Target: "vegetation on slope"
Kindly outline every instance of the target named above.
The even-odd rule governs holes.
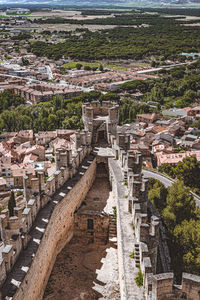
[[[81,21],[80,20],[54,19],[50,20],[46,19],[40,19],[36,22],[45,23],[64,23],[62,22],[81,24],[118,25],[112,29],[105,29],[100,31],[92,32],[88,30],[79,35],[69,34],[66,38],[65,42],[55,44],[39,41],[33,42],[28,50],[39,56],[46,56],[53,59],[58,59],[62,57],[88,61],[92,60],[107,59],[116,59],[118,58],[138,60],[154,56],[162,56],[166,59],[177,59],[181,61],[183,59],[179,54],[182,52],[200,52],[200,27],[184,27],[173,18],[168,18],[157,15],[144,15],[131,13],[133,14],[118,15],[111,17],[100,19],[85,20]],[[142,26],[144,24],[149,26]]]
[[[177,178],[179,180],[183,181],[184,185],[191,188],[192,189],[196,192],[199,193],[200,189],[200,180],[199,182],[200,174],[200,163],[196,158],[195,156],[191,156],[184,158],[182,161],[178,162],[177,166],[174,167],[167,163],[161,165],[160,168],[161,170],[173,178]]]
[[[199,274],[200,270],[199,254],[200,234],[200,227],[199,210],[195,206],[195,202],[187,187],[185,187],[183,181],[177,181],[167,190],[160,182],[151,178],[150,182],[149,199],[159,211],[168,231],[168,243],[170,250],[172,262],[172,266],[176,275],[177,280],[180,280],[182,272],[189,272],[195,274]]]
[[[153,101],[157,102],[161,105],[165,105],[165,108],[175,107],[179,107],[179,108],[188,106],[195,102],[198,97],[200,96],[199,92],[200,86],[200,60],[193,63],[186,66],[175,67],[169,70],[162,70],[161,77],[158,79],[149,79],[145,81],[141,80],[135,80],[127,82],[121,85],[120,89],[125,92],[134,93],[138,91],[144,93],[143,101]]]
[[[5,108],[0,115],[0,130],[9,131],[18,131],[22,129],[32,129],[36,132],[39,131],[54,130],[58,128],[79,129],[83,129],[82,114],[82,104],[85,102],[90,102],[95,100],[104,101],[114,101],[120,104],[120,123],[122,124],[134,121],[137,113],[142,113],[149,112],[149,106],[145,104],[141,104],[128,99],[123,99],[120,101],[119,95],[113,93],[101,94],[101,92],[94,91],[69,99],[65,99],[60,96],[56,96],[53,101],[46,102],[42,102],[37,105],[26,106],[24,105],[20,105],[15,108],[11,106]],[[0,94],[0,99],[6,96]]]

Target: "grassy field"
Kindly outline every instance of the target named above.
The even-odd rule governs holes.
[[[112,70],[114,71],[121,70],[125,70],[128,68],[120,66],[116,64],[112,64],[97,62],[85,62],[79,61],[77,62],[70,62],[63,65],[63,67],[69,70],[74,69],[76,69],[76,64],[80,63],[81,64],[84,66],[90,66],[92,69],[93,67],[97,68],[101,65],[104,67],[102,68],[107,68]]]
[[[81,64],[83,65],[82,70],[84,67],[85,66],[89,66],[92,68],[99,68],[100,65],[102,65],[104,69],[107,68],[113,71],[123,70],[127,70],[131,68],[143,67],[147,68],[151,66],[147,63],[141,62],[131,62],[128,64],[123,63],[125,62],[112,62],[108,63],[100,61],[94,62],[93,62],[74,61],[65,64],[61,67],[63,67],[68,70],[71,70],[76,69],[76,64],[80,63]]]

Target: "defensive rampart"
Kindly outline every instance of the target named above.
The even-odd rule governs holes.
[[[92,185],[96,175],[96,166],[97,160],[93,155],[87,156],[91,151],[91,140],[97,134],[93,131],[76,132],[76,150],[73,154],[71,149],[61,150],[56,151],[56,173],[45,182],[43,173],[39,172],[35,177],[31,174],[27,174],[24,178],[24,194],[26,201],[26,207],[23,211],[19,208],[14,208],[14,216],[9,216],[8,210],[3,211],[0,217],[1,223],[2,238],[5,245],[0,263],[0,283],[3,287],[0,299],[27,300],[41,300],[45,287],[57,255],[65,245],[72,238],[74,231],[74,216]],[[144,298],[151,300],[180,299],[199,300],[200,288],[200,277],[190,274],[183,273],[181,286],[174,285],[173,273],[165,273],[157,274],[157,262],[160,234],[159,227],[160,219],[152,212],[148,211],[148,181],[142,177],[142,157],[140,153],[135,156],[130,149],[130,136],[125,134],[113,134],[109,130],[102,136],[102,131],[107,129],[100,126],[99,135],[100,141],[104,137],[111,147],[112,154],[108,159],[108,164],[110,179],[117,205],[117,225],[118,247],[119,273],[121,300],[140,300]],[[140,275],[140,283],[143,287],[136,286],[135,280]],[[99,163],[104,162],[104,157],[99,160]]]
[[[30,268],[23,282],[19,288],[13,299],[16,300],[36,300],[42,299],[43,293],[53,266],[57,255],[68,241],[73,237],[74,211],[78,208],[85,197],[91,186],[95,177],[96,171],[96,162],[94,159],[86,172],[82,177],[68,193],[56,206],[53,212],[49,223],[44,234],[37,252],[34,258]]]
[[[113,194],[116,199],[117,219],[117,237],[118,255],[118,259],[119,277],[121,300],[125,300],[128,299],[127,294],[127,287],[126,276],[124,276],[125,272],[125,263],[123,254],[124,252],[123,238],[122,223],[120,211],[119,202],[120,197],[123,198],[123,196],[120,190],[120,186],[118,184],[117,177],[117,173],[116,173],[112,163],[112,159],[109,159],[109,163],[110,181],[112,184],[112,188]]]
[[[53,266],[57,255],[68,241],[73,237],[74,211],[78,208],[85,197],[91,186],[95,177],[96,171],[96,160],[93,160],[85,173],[82,177],[68,193],[55,207],[45,232],[41,241],[40,245],[29,270],[17,292],[13,298],[13,300],[36,300],[42,299],[43,293]]]
[[[179,300],[183,299],[194,300],[199,300],[200,290],[200,277],[190,274],[182,273],[182,284],[178,286],[174,284],[174,274],[169,272],[157,274],[157,266],[158,250],[160,235],[159,227],[160,221],[153,211],[147,210],[148,202],[148,180],[144,179],[142,175],[142,161],[140,152],[135,157],[130,149],[130,141],[127,135],[117,134],[116,136],[108,135],[109,141],[115,154],[115,159],[111,158],[109,160],[110,179],[116,199],[117,207],[117,226],[118,248],[119,275],[121,299],[132,300],[140,300],[144,298],[151,300]],[[138,289],[134,281],[136,269],[142,273],[140,285],[144,286]],[[132,233],[128,234],[129,229],[127,225],[129,221],[133,228]],[[129,258],[133,248],[132,259]]]
[[[31,265],[26,274],[23,280],[19,285],[17,291],[13,297],[14,300],[36,300],[42,299],[43,293],[56,258],[56,256],[61,250],[67,242],[71,239],[73,235],[74,213],[84,199],[94,180],[96,175],[96,159],[91,160],[89,156],[86,164],[83,161],[85,172],[79,172],[73,179],[73,185],[69,186],[68,180],[65,184],[66,188],[65,195],[61,190],[58,194],[58,197],[62,198],[54,207],[50,218],[43,235],[36,253],[34,254]],[[56,203],[57,198],[56,196],[54,198]]]

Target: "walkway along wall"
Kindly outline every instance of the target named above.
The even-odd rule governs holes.
[[[109,162],[110,180],[112,184],[114,194],[116,198],[117,218],[118,253],[119,271],[119,275],[121,299],[128,300],[139,300],[143,299],[152,300],[179,300],[183,299],[192,300],[200,300],[200,276],[184,273],[182,275],[182,284],[178,286],[174,284],[174,274],[169,272],[157,274],[156,267],[157,263],[159,235],[159,228],[160,220],[155,214],[153,210],[151,215],[147,210],[148,196],[148,180],[142,177],[142,158],[140,153],[137,153],[135,157],[129,149],[129,139],[126,135],[118,134],[116,136],[108,135],[108,137],[115,154],[115,158],[109,158]],[[138,288],[134,280],[135,272],[140,269],[143,275],[143,287]],[[128,222],[133,225],[134,232],[128,233],[128,227],[126,226]],[[129,260],[129,256],[134,248],[134,259]],[[127,190],[123,187],[127,185]]]
[[[119,198],[124,196],[121,195],[116,175],[117,175],[113,167],[111,158],[108,161],[109,165],[109,169],[110,181],[112,185],[112,189],[114,197],[116,198],[117,220],[117,236],[118,260],[119,276],[120,290],[121,296],[121,300],[126,300],[128,299],[127,294],[127,289],[126,276],[124,276],[125,272],[125,265],[123,255],[124,250],[123,249],[123,237],[121,225],[121,217],[119,213]]]
[[[96,159],[94,159],[83,176],[60,202],[55,207],[38,249],[32,262],[31,266],[26,275],[18,290],[12,300],[38,300],[42,299],[45,288],[57,255],[62,249],[71,239],[73,235],[74,213],[77,207],[79,207],[91,187],[96,175]]]

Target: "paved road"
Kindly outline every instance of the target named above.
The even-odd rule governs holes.
[[[173,184],[173,180],[171,180],[160,174],[159,174],[146,170],[143,169],[142,172],[143,173],[145,178],[154,178],[162,182],[165,186],[165,187],[169,187]]]
[[[48,79],[52,80],[53,78],[53,74],[50,66],[48,64],[46,67],[47,69]]]
[[[173,183],[174,181],[170,179],[169,179],[161,174],[159,174],[152,172],[148,170],[144,170],[143,168],[142,173],[143,173],[145,178],[153,178],[157,179],[162,182],[165,186],[166,187],[170,187]],[[200,207],[200,197],[196,196],[193,192],[190,193],[194,196],[194,200],[195,200],[197,206]]]
[[[145,70],[136,71],[135,73],[139,74],[143,74],[148,73],[159,71],[163,69],[166,69],[170,68],[184,65],[191,64],[191,62],[187,62],[189,63],[182,63],[167,65],[162,66],[158,67],[152,68]],[[192,63],[194,62],[193,60]]]

